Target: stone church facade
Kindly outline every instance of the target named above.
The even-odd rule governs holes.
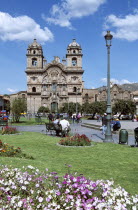
[[[107,101],[107,91],[106,87],[103,87],[95,89],[84,89],[84,83],[82,78],[84,71],[82,67],[82,59],[83,55],[81,46],[77,43],[75,39],[70,43],[67,47],[66,59],[62,59],[62,62],[58,56],[55,56],[52,62],[48,63],[44,57],[43,52],[42,46],[34,39],[33,43],[28,46],[26,57],[27,57],[27,66],[25,71],[27,78],[27,91],[21,91],[15,94],[10,94],[10,100],[11,104],[15,98],[25,98],[27,101],[27,113],[37,113],[39,107],[43,106],[47,107],[52,111],[57,112],[60,107],[65,103],[69,103],[71,102],[83,104],[87,102],[92,103],[96,101]],[[111,86],[111,103],[113,104],[119,99],[137,101],[134,98],[134,94],[127,90],[122,89],[119,85],[115,84]]]
[[[51,63],[47,63],[45,58],[44,58],[42,46],[34,39],[33,43],[28,46],[26,57],[27,55],[27,66],[26,70],[27,80],[27,112],[32,113],[36,113],[39,107],[43,106],[47,107],[52,111],[57,111],[61,107],[63,103],[67,103],[72,102],[76,103],[76,101],[82,105],[82,93],[83,85],[82,76],[84,71],[82,68],[82,55],[83,57],[81,46],[77,43],[75,39],[69,44],[67,48],[66,59],[64,59],[60,63],[60,58],[56,55]]]

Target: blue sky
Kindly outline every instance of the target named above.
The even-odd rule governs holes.
[[[52,61],[54,56],[58,56],[62,59],[66,54],[66,50],[69,43],[71,43],[73,38],[81,45],[83,52],[83,66],[84,72],[83,79],[85,82],[85,88],[95,88],[106,85],[107,67],[107,50],[105,44],[104,36],[107,30],[110,30],[113,35],[111,50],[111,80],[115,83],[120,84],[138,82],[138,0],[38,0],[40,1],[34,0],[1,0],[0,9],[0,94],[9,94],[27,89],[26,84],[26,76],[25,72],[26,66],[26,55],[28,44],[32,43],[35,37],[41,45],[42,44],[44,55],[48,62]]]

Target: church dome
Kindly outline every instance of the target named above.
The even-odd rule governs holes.
[[[67,46],[72,47],[80,47],[80,46],[76,41],[76,39],[72,39],[74,40]]]
[[[42,46],[41,45],[37,43],[36,39],[34,39],[33,43],[29,45],[29,48],[37,48],[42,49]]]

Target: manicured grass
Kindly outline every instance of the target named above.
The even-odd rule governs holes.
[[[32,118],[28,119],[25,117],[21,117],[19,123],[13,122],[8,124],[10,125],[8,126],[13,125],[17,126],[20,125],[24,125],[22,126],[27,125],[33,125],[42,124],[40,123],[39,123],[34,119],[36,118]],[[41,118],[42,123],[43,124],[47,122],[48,122],[50,121],[46,118]]]
[[[42,171],[47,168],[51,171],[55,171],[62,175],[66,173],[67,171],[65,164],[72,165],[71,172],[78,172],[78,174],[82,174],[87,177],[89,177],[94,180],[99,179],[113,179],[117,185],[119,184],[126,189],[129,193],[136,194],[138,193],[138,148],[132,148],[126,145],[122,145],[109,143],[96,143],[95,146],[89,147],[71,147],[57,146],[56,142],[57,143],[61,138],[47,136],[44,134],[29,132],[23,132],[23,135],[16,135],[4,136],[0,135],[0,139],[4,142],[8,143],[16,147],[20,147],[24,153],[34,156],[35,160],[15,158],[0,157],[0,164],[5,165],[10,165],[21,168],[23,166],[31,165],[37,167]]]

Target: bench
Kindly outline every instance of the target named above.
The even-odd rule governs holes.
[[[55,135],[56,133],[56,137],[57,136],[61,135],[62,137],[67,135],[69,131],[69,129],[66,129],[62,130],[62,126],[59,124],[49,123],[45,123],[46,127],[46,134],[48,134],[50,132],[51,135]]]
[[[1,119],[0,120],[0,126],[8,126],[8,118],[7,120]]]

